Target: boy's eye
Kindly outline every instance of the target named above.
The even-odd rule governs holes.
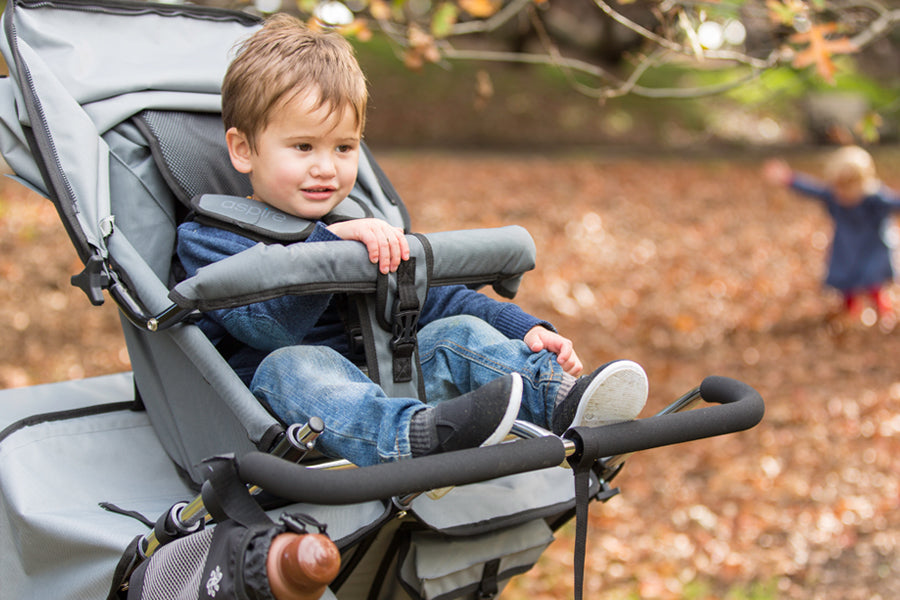
[[[352,145],[348,144],[344,144],[337,147],[338,152],[343,153],[351,152],[354,148]]]
[[[300,143],[295,145],[295,148],[303,152],[308,152],[312,150],[312,145],[308,143]]]

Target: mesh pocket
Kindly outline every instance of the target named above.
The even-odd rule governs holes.
[[[197,600],[207,556],[210,549],[214,528],[209,528],[174,541],[161,547],[151,558],[146,567],[140,592],[139,600]],[[207,581],[214,584],[215,576]]]

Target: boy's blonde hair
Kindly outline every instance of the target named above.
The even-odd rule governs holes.
[[[867,151],[858,146],[844,146],[833,153],[825,163],[825,178],[831,185],[850,180],[858,181],[864,189],[869,189],[878,182],[873,158]]]
[[[257,135],[265,129],[273,112],[279,105],[302,91],[317,88],[320,96],[318,107],[326,105],[334,111],[349,106],[353,111],[361,132],[364,127],[368,95],[364,75],[355,57],[352,46],[338,33],[310,30],[301,20],[283,13],[268,18],[261,28],[239,46],[236,57],[229,66],[222,84],[222,117],[226,131],[233,126],[246,136],[252,149],[256,148]]]

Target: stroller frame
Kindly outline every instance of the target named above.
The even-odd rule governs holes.
[[[193,535],[209,506],[210,457],[225,455],[235,478],[280,500],[265,507],[273,518],[301,511],[325,524],[344,556],[344,567],[325,597],[485,597],[498,593],[508,578],[529,568],[552,538],[552,531],[576,514],[577,548],[584,549],[588,501],[613,496],[609,483],[631,452],[744,430],[757,425],[764,412],[762,399],[749,385],[713,376],[655,417],[597,428],[574,428],[561,438],[524,423],[517,424],[518,441],[495,446],[359,469],[299,465],[276,455],[301,453],[310,439],[275,420],[254,398],[190,318],[197,311],[247,303],[287,293],[348,292],[368,325],[365,343],[373,349],[388,347],[398,334],[390,325],[392,304],[372,298],[396,296],[399,283],[377,276],[355,243],[335,242],[325,258],[291,244],[254,247],[175,285],[170,272],[175,229],[196,193],[241,194],[248,184],[228,169],[223,143],[213,132],[219,109],[219,86],[232,44],[259,26],[259,19],[232,11],[116,0],[11,0],[3,17],[2,51],[10,67],[10,79],[0,81],[0,150],[20,181],[52,200],[85,268],[74,280],[94,304],[103,303],[103,289],[119,306],[134,373],[0,392],[0,552],[11,557],[0,569],[0,599],[121,597],[133,569]],[[428,286],[461,283],[492,286],[504,295],[514,296],[521,274],[534,267],[534,244],[524,229],[514,228],[408,236],[417,258],[415,294],[423,298]],[[403,203],[369,152],[364,151],[354,197],[369,213],[412,231]],[[392,394],[418,393],[417,375],[397,381],[392,357],[376,351],[367,355],[369,374]],[[55,458],[45,456],[55,440],[76,440]],[[55,497],[45,480],[65,481],[68,497]],[[460,549],[452,574],[437,569],[452,556],[451,547]],[[439,500],[423,492],[453,485],[457,489]],[[150,532],[143,514],[161,515]],[[109,465],[108,454],[122,458],[126,465]],[[584,552],[577,553],[576,578],[580,576]],[[701,400],[714,404],[687,411]]]

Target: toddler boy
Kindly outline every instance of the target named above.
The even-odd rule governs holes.
[[[580,379],[582,365],[569,339],[558,334],[550,323],[530,316],[512,303],[498,301],[463,286],[445,286],[430,289],[419,318],[418,351],[428,405],[416,398],[390,398],[355,365],[333,295],[287,296],[242,307],[206,312],[199,324],[212,341],[237,340],[228,360],[255,396],[285,423],[305,422],[314,415],[323,418],[327,428],[316,443],[323,454],[346,459],[360,466],[501,442],[518,417],[561,434],[569,427],[635,418],[645,404],[648,384],[644,370],[632,361],[615,361]],[[233,167],[249,176],[255,201],[316,223],[305,244],[347,239],[365,244],[370,260],[384,273],[394,272],[410,255],[404,231],[380,219],[368,218],[330,223],[329,214],[349,194],[355,183],[367,101],[366,82],[349,44],[338,34],[312,31],[292,16],[276,15],[242,44],[223,81],[222,104],[227,146]],[[232,231],[189,221],[179,227],[177,253],[189,277],[205,265],[245,250],[257,242]]]

